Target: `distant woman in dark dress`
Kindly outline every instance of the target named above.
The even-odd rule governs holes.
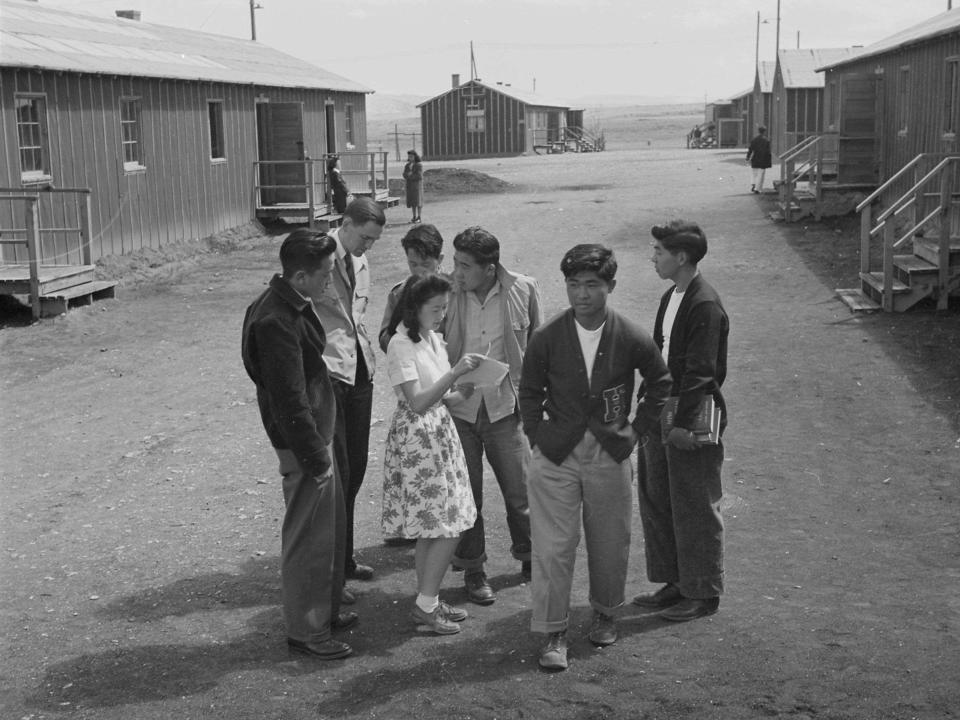
[[[339,164],[339,157],[333,156],[328,161],[327,165],[328,177],[331,189],[335,212],[342,215],[347,207],[349,191],[343,178]]]
[[[753,138],[749,146],[746,157],[752,168],[752,179],[751,192],[758,194],[763,191],[764,178],[766,169],[772,167],[772,157],[770,140],[766,137],[766,130],[765,126],[759,126],[757,136]]]
[[[422,186],[423,168],[421,158],[415,150],[408,150],[408,160],[403,171],[406,188],[406,206],[411,209],[412,215],[411,222],[415,223],[421,220],[420,215],[423,202]]]

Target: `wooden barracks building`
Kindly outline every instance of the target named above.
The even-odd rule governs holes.
[[[76,262],[210,235],[251,221],[254,216],[255,162],[322,158],[327,153],[366,148],[365,98],[370,89],[256,42],[139,22],[137,17],[98,17],[22,0],[0,0],[0,187],[21,195],[45,188],[69,188],[88,189],[89,248],[85,259],[54,230],[41,235],[43,261]],[[41,201],[41,224],[48,229],[78,224],[72,210]],[[0,192],[0,231],[9,239],[11,228],[23,227],[22,210]],[[303,164],[289,167],[287,179],[279,165],[269,182],[303,184]],[[22,260],[26,251],[22,245],[2,244],[4,262]]]
[[[420,104],[424,159],[434,160],[508,156],[543,150],[563,149],[571,136],[568,127],[582,139],[583,110],[573,110],[561,103],[548,100],[503,84],[489,85],[476,79],[460,84],[459,74],[452,76],[451,89]],[[578,151],[596,149],[581,141]]]

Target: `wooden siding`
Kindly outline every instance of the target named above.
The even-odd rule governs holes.
[[[467,127],[467,106],[470,100],[461,93],[461,88],[456,88],[423,104],[421,108],[421,126],[423,137],[423,160],[436,160],[519,155],[527,150],[527,123],[531,118],[528,106],[518,100],[488,88],[483,88],[483,93],[476,96],[484,111],[484,132],[468,132]]]
[[[947,70],[947,58],[960,56],[960,32],[923,41],[908,47],[856,61],[826,71],[827,93],[840,93],[836,101],[842,135],[851,134],[850,120],[863,115],[865,101],[861,93],[850,93],[851,82],[871,78],[875,83],[876,148],[870,158],[860,157],[859,162],[872,164],[858,171],[867,174],[875,166],[877,179],[881,184],[920,153],[958,152],[957,138],[945,133],[946,107],[949,97]],[[898,88],[898,83],[909,82],[909,89]],[[907,71],[906,76],[900,75],[904,67]]]
[[[14,98],[18,93],[36,93],[45,97],[51,183],[58,187],[91,187],[92,258],[205,237],[250,221],[253,217],[253,164],[258,155],[255,105],[258,101],[299,102],[304,106],[304,153],[319,158],[326,152],[325,103],[332,102],[336,108],[338,144],[346,145],[343,118],[347,102],[353,105],[355,142],[360,150],[366,147],[365,95],[361,94],[277,88],[2,68],[0,72],[0,137],[3,141],[0,187],[32,187],[21,180]],[[126,97],[140,98],[142,169],[124,169],[120,132],[120,100]],[[210,158],[209,100],[222,101],[224,159]],[[69,222],[69,209],[54,208],[50,202],[42,224],[60,227]],[[0,202],[0,227],[22,227],[22,218],[14,217],[12,204]],[[44,257],[63,254],[63,239],[44,238]],[[23,256],[12,246],[5,247],[4,259],[19,261]]]

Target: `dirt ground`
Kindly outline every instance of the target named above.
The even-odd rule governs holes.
[[[578,558],[571,635],[571,667],[565,674],[542,674],[535,660],[541,638],[529,632],[529,590],[509,554],[502,503],[488,478],[489,574],[499,598],[491,607],[473,606],[460,635],[441,638],[416,633],[406,615],[415,588],[412,549],[384,547],[379,527],[382,445],[394,398],[382,382],[377,385],[369,470],[358,508],[360,556],[378,571],[373,582],[353,583],[361,623],[341,636],[356,649],[353,658],[331,663],[302,661],[287,654],[279,602],[278,559],[282,500],[276,468],[239,355],[241,314],[275,271],[279,237],[240,233],[148,260],[124,260],[104,269],[126,279],[118,298],[25,326],[8,310],[0,334],[2,465],[0,718],[298,720],[302,718],[669,720],[954,718],[960,715],[960,311],[925,308],[903,315],[853,315],[833,293],[855,283],[856,227],[848,221],[783,227],[768,220],[772,198],[752,196],[741,151],[700,151],[655,147],[584,155],[560,155],[432,165],[468,168],[511,184],[509,193],[428,195],[423,220],[437,224],[449,242],[466,225],[483,224],[501,238],[505,265],[538,276],[549,314],[565,307],[558,259],[575,242],[600,241],[615,247],[621,266],[613,304],[649,328],[663,285],[649,263],[649,226],[678,215],[701,221],[711,244],[701,270],[722,295],[731,318],[728,428],[724,469],[727,591],[715,617],[673,626],[628,605],[620,615],[620,642],[601,651],[588,644],[585,557]],[[388,227],[371,253],[376,287],[369,322],[378,324],[387,288],[405,275],[399,244],[408,214],[403,207],[388,210]],[[647,588],[639,519],[635,522],[628,595]],[[449,574],[442,593],[449,602],[466,604],[460,575]]]

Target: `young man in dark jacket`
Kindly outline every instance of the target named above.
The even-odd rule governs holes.
[[[623,604],[630,543],[633,476],[630,457],[638,439],[656,425],[671,388],[670,374],[652,338],[640,328],[607,306],[607,297],[615,288],[616,259],[609,248],[593,244],[576,246],[567,252],[561,263],[571,308],[546,323],[530,338],[518,393],[524,430],[534,451],[528,489],[532,542],[532,631],[550,634],[538,662],[550,671],[566,669],[570,594],[582,513],[590,576],[589,594],[595,617],[588,637],[597,647],[615,643],[618,633],[611,613]],[[636,370],[644,379],[633,421],[629,420]]]
[[[655,324],[654,340],[662,350],[673,379],[672,395],[677,397],[674,425],[664,437],[659,426],[649,436],[640,457],[639,503],[644,532],[648,579],[664,585],[654,592],[641,593],[632,600],[637,605],[661,609],[660,616],[671,621],[688,621],[716,612],[723,589],[723,523],[720,511],[723,444],[700,444],[693,431],[702,399],[709,394],[721,412],[720,435],[727,424],[726,406],[721,390],[727,371],[728,318],[717,292],[699,275],[698,264],[707,251],[707,239],[697,224],[676,220],[665,227],[653,227],[653,260],[658,276],[675,283],[662,297]]]
[[[337,245],[333,238],[313,230],[297,229],[281,244],[280,255],[283,274],[273,276],[268,289],[248,307],[243,324],[242,355],[245,369],[255,384],[262,422],[279,459],[286,507],[281,536],[281,580],[289,649],[323,659],[338,659],[351,654],[350,645],[331,639],[331,630],[346,627],[357,621],[356,613],[339,612],[344,569],[345,512],[343,494],[331,454],[337,401],[323,357],[325,334],[310,299],[318,297],[328,282]]]

